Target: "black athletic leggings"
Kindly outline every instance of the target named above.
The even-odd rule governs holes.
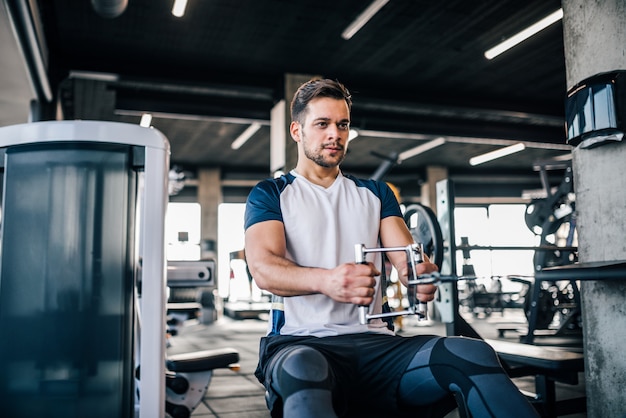
[[[405,411],[415,407],[416,411],[443,399],[451,393],[457,394],[463,401],[464,406],[474,418],[517,418],[538,417],[537,412],[505,373],[493,349],[483,341],[460,337],[443,337],[433,336],[402,339],[398,337],[364,335],[347,337],[310,339],[301,341],[280,350],[273,359],[270,367],[273,383],[266,385],[280,396],[286,417],[333,417],[337,413],[333,409],[335,397],[352,389],[369,397],[352,400],[358,404],[346,405],[349,411],[363,403],[374,404],[387,402],[394,399],[399,409]],[[390,390],[392,394],[385,396],[382,390],[378,397],[373,391],[365,392],[362,381],[376,385],[382,383],[381,388]],[[351,367],[353,360],[363,356],[371,357],[372,361],[354,361],[360,365],[355,370]],[[384,346],[390,349],[381,358],[376,359],[376,351]],[[346,374],[361,373],[365,378],[354,377],[353,381],[345,378]],[[393,361],[400,356],[409,354],[408,362]],[[370,340],[376,340],[373,345],[368,345]],[[385,366],[380,365],[380,360],[385,360]]]
[[[402,376],[399,388],[399,398],[404,404],[419,406],[435,399],[440,399],[450,392],[460,394],[472,417],[538,417],[537,412],[503,371],[496,354],[491,347],[482,341],[460,337],[434,338],[425,344],[416,354]]]

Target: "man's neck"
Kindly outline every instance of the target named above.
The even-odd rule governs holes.
[[[299,175],[305,178],[312,183],[326,188],[330,187],[333,184],[340,172],[338,165],[337,167],[327,168],[318,166],[312,167],[305,167],[302,165],[298,164],[295,169],[295,172]]]

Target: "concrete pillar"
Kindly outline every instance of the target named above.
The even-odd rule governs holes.
[[[287,141],[288,133],[286,128],[288,115],[285,109],[287,105],[286,100],[282,99],[274,105],[271,111],[270,140],[270,175],[272,175],[278,171],[285,171],[285,166]]]
[[[204,258],[211,256],[215,258],[215,254],[207,254],[216,251],[218,220],[218,207],[223,201],[221,185],[221,172],[219,168],[210,168],[208,169],[200,169],[198,172],[198,178],[197,195],[198,201],[201,206],[201,230],[202,256]],[[205,247],[205,244],[213,242],[213,247],[212,251]]]
[[[624,238],[626,234],[626,194],[622,188],[625,178],[626,142],[606,145],[591,149],[573,149],[573,163],[576,200],[579,258],[580,262],[621,260],[626,259],[626,246]],[[583,317],[584,345],[586,361],[586,379],[588,417],[626,417],[626,351],[623,344],[626,339],[626,317],[624,309],[626,294],[626,283],[615,281],[591,281],[581,283]],[[568,89],[584,79],[603,72],[626,68],[626,0],[563,0],[564,16],[563,20],[567,83]]]
[[[441,180],[448,179],[448,172],[446,167],[440,166],[428,166],[426,169],[426,182],[422,183],[420,203],[431,208],[437,214],[437,197],[436,184]]]
[[[73,79],[71,83],[73,102],[70,113],[63,115],[64,119],[101,120],[109,121],[113,119],[116,97],[115,91],[107,88],[107,83],[99,80],[79,79]]]
[[[284,96],[286,104],[285,109],[286,114],[285,121],[286,124],[285,149],[286,156],[285,161],[285,171],[288,171],[296,167],[297,162],[297,146],[289,133],[289,127],[291,122],[290,109],[290,105],[294,94],[301,85],[306,82],[315,77],[314,75],[296,74],[285,74],[285,86]]]

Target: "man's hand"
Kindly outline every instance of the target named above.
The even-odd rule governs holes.
[[[370,261],[365,264],[345,263],[329,271],[329,278],[323,282],[322,293],[337,301],[341,302],[352,303],[358,305],[368,305],[372,303],[375,290],[375,277],[381,274]]]
[[[418,285],[416,291],[417,289],[417,298],[422,302],[428,302],[432,301],[437,290],[437,286],[433,284],[425,284],[423,285]],[[435,264],[431,263],[428,257],[424,256],[424,262],[417,264],[416,269],[416,275],[418,276],[424,274],[432,273],[438,271],[438,268]]]

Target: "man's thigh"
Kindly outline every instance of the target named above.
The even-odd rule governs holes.
[[[303,338],[285,339],[278,350],[274,347],[274,357],[269,363],[269,367],[266,373],[271,373],[272,365],[283,349],[294,344],[307,346],[318,350],[328,361],[335,384],[334,397],[338,413],[359,410],[366,412],[387,414],[397,410],[399,404],[397,394],[399,380],[417,351],[433,336],[402,337],[369,333],[367,334],[350,335],[316,338]]]

